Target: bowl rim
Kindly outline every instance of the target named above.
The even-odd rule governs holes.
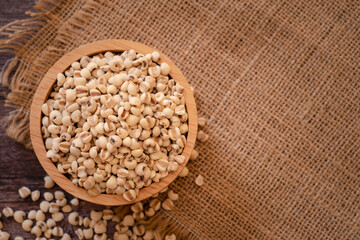
[[[188,162],[196,141],[198,124],[197,123],[197,111],[194,96],[189,84],[179,68],[165,55],[153,48],[137,42],[119,39],[110,39],[108,40],[97,41],[80,46],[67,53],[56,62],[47,72],[39,84],[33,98],[30,114],[30,136],[34,151],[40,163],[49,176],[63,189],[74,196],[83,200],[97,204],[110,206],[125,205],[140,201],[150,197],[163,189],[173,182]],[[137,198],[130,202],[125,200],[122,195],[110,194],[101,194],[97,196],[90,196],[85,189],[74,185],[66,176],[58,171],[56,166],[51,159],[46,157],[46,150],[42,136],[41,129],[41,119],[42,114],[41,109],[42,104],[47,100],[55,82],[57,74],[65,71],[73,62],[77,61],[83,56],[89,56],[108,51],[119,52],[134,49],[137,53],[146,54],[156,51],[160,53],[160,60],[158,64],[165,62],[169,64],[171,68],[170,76],[184,87],[183,94],[186,100],[186,105],[188,116],[188,123],[189,129],[186,144],[182,154],[186,157],[184,163],[180,164],[176,171],[170,173],[158,183],[153,183],[148,186],[141,189]]]

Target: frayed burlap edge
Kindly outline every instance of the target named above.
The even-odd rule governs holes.
[[[31,102],[27,97],[22,97],[34,93],[37,86],[40,81],[26,82],[23,78],[24,74],[28,71],[28,64],[23,59],[29,46],[34,38],[34,33],[40,31],[48,21],[55,17],[57,12],[61,10],[61,1],[45,0],[39,0],[33,8],[37,11],[35,12],[25,12],[31,18],[23,20],[18,20],[8,24],[0,29],[0,34],[7,38],[0,40],[0,52],[13,54],[16,56],[7,62],[1,72],[0,83],[11,91],[6,96],[5,106],[15,108],[9,115],[1,119],[0,123],[6,130],[6,132],[9,137],[22,144],[28,149],[32,149],[32,146],[29,131],[29,114]],[[175,234],[178,239],[199,239],[199,237],[174,219],[164,211],[158,213],[153,217],[148,220],[141,222],[149,229],[154,230],[154,239],[159,240],[164,239],[167,234]],[[59,29],[54,41],[65,42],[70,39],[70,35],[76,33],[75,29],[81,29],[82,24],[86,24],[90,19],[93,10],[97,7],[98,3],[92,0],[88,0],[84,5],[80,11],[78,11]],[[57,48],[43,50],[42,57],[44,61],[58,59],[65,53],[63,49]]]
[[[0,83],[11,91],[6,95],[5,107],[18,108],[1,120],[1,124],[6,130],[7,135],[18,142],[23,144],[27,149],[32,149],[29,131],[29,115],[32,98],[36,88],[39,83],[41,78],[35,80],[30,78],[24,79],[24,75],[31,74],[30,63],[26,58],[27,52],[37,35],[46,24],[51,24],[51,21],[57,18],[62,6],[67,1],[39,0],[34,7],[35,12],[25,12],[30,18],[28,19],[15,21],[1,28],[0,34],[6,38],[0,40],[0,52],[9,53],[16,55],[13,59],[9,60],[2,70],[0,79]],[[65,42],[69,39],[70,35],[75,33],[75,29],[78,31],[84,25],[91,20],[91,11],[95,8],[98,3],[88,0],[82,8],[73,15],[58,29],[54,42],[60,43]],[[33,64],[37,67],[41,67],[41,62],[51,62],[61,57],[65,53],[64,49],[51,47],[48,47],[41,52],[41,59]]]
[[[199,239],[201,238],[192,232],[190,230],[174,219],[166,212],[165,211],[161,211],[154,216],[152,217],[148,220],[144,221],[140,221],[140,223],[145,225],[147,230],[152,230],[154,234],[154,239],[156,240],[160,240],[164,239],[166,235],[176,234],[177,239],[183,239],[192,240]]]
[[[26,50],[31,43],[35,32],[37,32],[43,27],[53,14],[52,12],[59,2],[48,0],[41,0],[33,7],[37,12],[26,12],[26,15],[30,16],[30,19],[18,20],[8,24],[0,29],[0,34],[6,38],[0,40],[0,52],[13,54],[16,56],[13,59],[9,60],[2,70],[1,74],[0,83],[11,91],[6,96],[5,106],[10,107],[17,108],[1,120],[1,125],[5,128],[8,136],[23,144],[26,148],[31,149],[32,147],[29,132],[29,103],[25,102],[29,99],[21,96],[29,94],[29,89],[26,87],[30,84],[37,85],[37,83],[29,83],[23,81],[23,76],[26,72],[27,66],[26,62],[22,61],[22,58]]]

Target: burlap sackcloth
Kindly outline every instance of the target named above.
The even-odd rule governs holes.
[[[170,57],[179,67],[196,90],[199,115],[208,119],[209,142],[197,144],[201,153],[198,160],[190,163],[190,177],[178,180],[174,188],[181,194],[181,199],[167,217],[174,223],[168,230],[182,231],[182,238],[207,239],[360,239],[360,117],[359,113],[360,67],[360,1],[194,1],[95,1],[91,0],[63,1],[41,0],[36,5],[29,19],[12,23],[2,29],[1,34],[9,36],[0,42],[0,52],[12,52],[17,56],[5,67],[1,81],[10,88],[7,104],[19,109],[8,118],[8,135],[30,147],[28,117],[32,96],[37,85],[52,64],[65,53],[83,44],[103,39],[116,38],[138,41],[158,49]],[[194,177],[200,173],[205,177],[205,184],[201,187],[194,186]]]

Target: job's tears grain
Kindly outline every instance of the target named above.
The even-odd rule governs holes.
[[[63,73],[58,74],[57,81],[49,98],[42,106],[42,132],[47,151],[46,156],[54,162],[61,173],[67,174],[75,185],[85,188],[89,194],[96,196],[102,193],[122,195],[126,200],[131,201],[136,198],[141,188],[148,186],[154,182],[159,182],[171,172],[176,171],[180,164],[184,163],[185,157],[181,155],[186,143],[186,136],[189,129],[188,124],[188,116],[185,105],[184,88],[170,77],[171,70],[170,65],[164,62],[159,65],[160,55],[157,51],[147,55],[137,54],[133,49],[120,54],[108,52],[90,57],[85,56],[78,62],[72,63],[70,68]],[[45,179],[45,186],[49,187],[53,184],[50,179]]]

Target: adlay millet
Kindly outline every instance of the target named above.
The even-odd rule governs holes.
[[[160,181],[171,172],[176,171],[179,165],[185,161],[185,157],[181,155],[185,146],[188,128],[188,115],[183,94],[184,88],[172,79],[170,66],[164,62],[159,64],[160,55],[157,51],[147,55],[137,54],[133,49],[119,53],[106,52],[91,57],[85,56],[78,61],[73,63],[64,73],[59,73],[53,89],[48,99],[42,106],[42,133],[47,151],[46,156],[54,162],[60,172],[67,175],[75,185],[86,189],[88,193],[94,196],[104,193],[122,195],[126,200],[131,201],[137,198],[140,189]]]

